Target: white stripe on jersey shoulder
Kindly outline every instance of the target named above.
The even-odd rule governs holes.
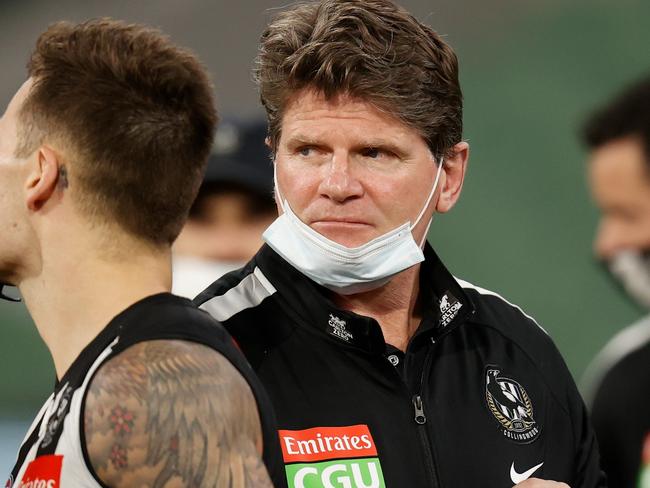
[[[276,293],[276,289],[258,267],[255,267],[254,271],[241,280],[239,284],[232,288],[222,295],[213,297],[200,305],[200,308],[206,311],[217,320],[222,322],[227,320],[243,310],[257,306],[266,298]]]
[[[650,314],[642,319],[628,326],[614,335],[588,366],[583,376],[581,384],[586,404],[591,408],[597,390],[607,373],[619,362],[625,357],[646,345],[650,340]]]
[[[538,326],[542,331],[548,335],[548,332],[531,316],[527,314],[518,306],[510,302],[500,295],[490,290],[485,289],[468,282],[464,280],[454,276],[454,278],[459,284],[462,288],[467,289],[471,289],[477,291],[479,294],[493,296],[498,298],[510,306],[516,309],[526,317]]]

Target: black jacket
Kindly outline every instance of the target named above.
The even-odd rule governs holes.
[[[604,348],[587,371],[586,397],[591,403],[591,411],[596,436],[601,447],[602,467],[606,471],[611,488],[647,487],[650,474],[650,315],[642,320],[620,331]]]
[[[328,298],[328,291],[310,281],[266,245],[244,268],[222,277],[194,300],[226,325],[264,384],[276,409],[289,486],[401,487],[511,487],[518,476],[538,466],[531,476],[567,482],[572,488],[606,486],[599,467],[597,448],[583,404],[571,376],[551,339],[529,316],[497,295],[453,278],[429,246],[420,272],[420,296],[424,317],[405,354],[386,343],[376,320],[339,309]]]

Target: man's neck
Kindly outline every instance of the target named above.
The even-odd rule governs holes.
[[[120,259],[102,259],[87,253],[69,253],[67,258],[62,258],[60,254],[49,259],[45,255],[40,275],[23,280],[20,289],[28,309],[43,339],[51,352],[58,378],[62,377],[85,346],[89,344],[117,314],[143,298],[161,292],[168,292],[171,288],[171,260],[169,251],[153,252],[140,250]]]
[[[386,342],[405,352],[409,341],[419,326],[422,317],[419,307],[419,277],[420,265],[416,265],[397,275],[388,283],[382,287],[368,292],[348,296],[342,295],[334,295],[334,302],[343,309],[362,315],[374,318],[379,323]]]

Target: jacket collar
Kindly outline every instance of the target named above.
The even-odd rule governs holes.
[[[376,320],[337,307],[330,298],[332,292],[312,281],[287,262],[267,245],[264,245],[253,259],[278,292],[278,299],[284,303],[284,308],[305,326],[319,330],[335,341],[371,352],[383,354],[386,350],[386,344],[380,327]],[[428,242],[424,248],[425,259],[420,268],[420,298],[423,311],[423,319],[410,343],[414,343],[424,337],[435,339],[448,332],[462,323],[474,310],[473,305],[461,287],[444,266]]]

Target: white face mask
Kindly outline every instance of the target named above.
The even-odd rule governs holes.
[[[619,280],[627,294],[646,309],[650,309],[650,254],[627,250],[619,252],[607,262],[608,267],[613,276]]]
[[[180,255],[174,255],[172,261],[172,293],[181,296],[192,299],[195,297],[216,280],[227,273],[243,266],[245,262],[229,261],[216,261],[202,258]]]
[[[444,163],[441,159],[431,191],[422,209],[413,224],[409,221],[395,229],[373,239],[358,247],[350,248],[331,240],[317,232],[299,219],[292,211],[289,204],[280,194],[276,177],[275,182],[276,190],[283,212],[266,230],[262,237],[266,243],[295,268],[317,283],[339,294],[348,295],[368,291],[385,285],[397,274],[425,260],[422,250],[432,218],[429,222],[419,246],[415,241],[412,232],[426,211],[435,193]]]

